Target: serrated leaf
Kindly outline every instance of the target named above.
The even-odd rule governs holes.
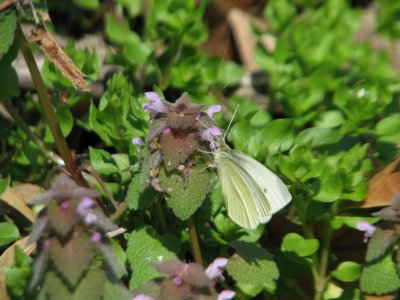
[[[114,174],[119,172],[118,168],[114,163],[114,161],[111,155],[111,154],[104,150],[91,147],[89,147],[89,155],[91,163],[94,168],[99,174],[108,175]]]
[[[2,58],[11,46],[14,40],[15,32],[17,25],[17,17],[16,12],[14,9],[10,8],[3,11],[0,11],[0,59]]]
[[[6,222],[2,222],[1,224],[0,222],[0,247],[5,245],[11,242],[20,238],[18,227],[11,223]]]
[[[394,230],[383,230],[377,227],[368,244],[366,257],[366,261],[369,262],[373,260],[377,259],[383,256],[394,244],[398,238]]]
[[[352,282],[356,280],[360,277],[361,273],[361,266],[357,263],[349,261],[345,261],[347,262],[343,262],[333,271],[331,273],[334,277],[342,281],[347,282]]]
[[[131,183],[129,185],[127,193],[127,200],[129,209],[137,210],[146,208],[152,205],[156,198],[155,191],[149,186],[142,191],[140,190],[140,186],[142,178],[142,174],[135,174],[132,179]]]
[[[50,247],[50,259],[52,260],[60,275],[67,280],[70,285],[76,286],[81,277],[87,270],[94,255],[93,246],[90,241],[89,237],[80,235],[80,236],[70,238],[66,243],[62,244],[58,239],[54,238],[51,240]]]
[[[241,241],[235,241],[230,244],[236,249],[236,254],[230,258],[227,266],[227,270],[230,276],[232,276],[237,282],[242,284],[263,285],[267,284],[269,285],[273,284],[279,276],[279,271],[273,259],[273,256],[266,250],[259,247],[259,246]]]
[[[211,176],[209,172],[205,170],[200,171],[195,169],[188,169],[186,174],[180,175],[182,174],[173,173],[167,176],[164,170],[161,171],[159,175],[161,188],[167,191],[167,205],[172,208],[176,216],[183,220],[187,219],[194,214],[212,188],[211,180]],[[187,176],[187,183],[183,177],[183,176]]]
[[[288,233],[284,238],[281,247],[283,251],[293,252],[297,254],[297,255],[301,257],[305,257],[309,256],[313,254],[318,250],[319,246],[319,241],[316,239],[306,239],[304,238],[300,235],[296,233]]]
[[[400,278],[395,265],[391,258],[391,255],[386,255],[385,257],[375,263],[369,264],[365,267],[363,271],[361,276],[360,283],[361,290],[367,293],[382,295],[396,290],[400,287]]]
[[[165,247],[153,233],[152,235],[150,228],[145,228],[132,232],[128,237],[127,258],[133,274],[129,285],[131,290],[138,287],[138,286],[147,281],[162,276],[149,264],[152,263],[177,258],[175,254]]]

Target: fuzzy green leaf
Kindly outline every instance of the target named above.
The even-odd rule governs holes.
[[[396,266],[392,260],[390,255],[386,255],[385,257],[378,261],[374,263],[368,264],[364,269],[361,276],[360,283],[361,290],[367,293],[376,294],[380,295],[394,291],[400,288],[400,278]]]
[[[0,12],[0,59],[5,55],[11,46],[14,40],[14,34],[16,29],[17,23],[17,16],[15,10],[11,8],[1,11]]]
[[[297,254],[297,255],[301,257],[305,257],[309,256],[313,254],[318,250],[319,246],[319,241],[316,239],[306,239],[304,238],[300,235],[296,233],[290,233],[285,236],[281,246],[283,251],[293,252]]]
[[[276,153],[280,151],[284,151],[289,149],[292,146],[294,138],[294,124],[292,120],[288,119],[277,119],[268,123],[264,128],[261,133],[263,145],[264,144],[267,146],[270,153]]]
[[[138,286],[147,281],[160,276],[160,274],[149,264],[153,262],[159,262],[163,260],[169,260],[177,257],[176,255],[164,246],[154,234],[152,234],[150,228],[145,228],[132,232],[128,237],[127,258],[133,273],[129,284],[131,289],[137,288]]]
[[[230,258],[227,266],[227,270],[230,276],[232,276],[237,282],[242,284],[263,285],[275,285],[275,282],[279,276],[279,271],[273,259],[273,256],[267,251],[256,245],[240,241],[235,241],[230,244],[236,249],[236,254]]]
[[[77,284],[82,276],[87,270],[94,255],[93,246],[90,241],[88,236],[84,236],[80,235],[80,236],[70,238],[64,245],[58,239],[54,238],[51,240],[50,251],[50,257],[61,276],[66,279],[69,284],[73,286]]]
[[[366,261],[369,262],[373,260],[377,259],[383,256],[391,248],[398,238],[394,230],[383,230],[377,227],[369,242],[366,257]]]
[[[168,175],[162,170],[159,175],[161,188],[168,192],[167,201],[168,206],[172,208],[176,216],[183,220],[187,219],[194,214],[212,188],[210,172],[204,170],[200,171],[195,169],[189,169],[186,174],[183,175],[175,173]],[[185,178],[182,177],[187,175],[187,182],[185,182]]]

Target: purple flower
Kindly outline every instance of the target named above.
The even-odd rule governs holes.
[[[202,139],[207,141],[210,142],[210,148],[213,149],[214,149],[219,146],[217,142],[215,140],[215,136],[219,136],[222,135],[222,131],[217,127],[213,127],[205,129],[199,132]]]
[[[367,243],[369,238],[372,236],[376,229],[377,228],[373,225],[367,222],[361,221],[356,224],[356,228],[359,230],[364,232],[364,238],[363,242],[366,243]]]
[[[168,110],[164,100],[159,97],[156,92],[147,92],[146,91],[145,96],[149,101],[150,99],[150,103],[147,103],[143,104],[143,107],[144,111],[149,112],[152,119],[159,113],[168,113]]]
[[[142,294],[140,294],[136,296],[131,300],[156,300],[153,297]]]
[[[224,279],[222,273],[225,269],[226,266],[228,262],[228,259],[226,258],[217,258],[207,267],[206,272],[207,276],[212,280]]]
[[[89,213],[84,216],[84,222],[86,225],[90,225],[96,222],[97,221],[97,217],[96,215],[92,213]]]
[[[233,299],[236,293],[234,291],[228,290],[223,290],[218,296],[218,300],[228,300]]]
[[[212,118],[213,120],[214,116],[213,114],[221,111],[221,106],[219,105],[213,105],[209,107],[205,112],[211,120]]]
[[[96,231],[92,233],[90,237],[91,242],[95,243],[99,241],[100,241],[101,237],[101,234],[98,232]]]
[[[76,212],[81,216],[84,217],[88,214],[89,214],[91,210],[94,206],[95,205],[95,201],[92,199],[88,197],[83,197],[77,206],[76,208]]]
[[[70,199],[62,199],[59,203],[61,208],[66,209],[68,208],[70,203],[69,200]]]
[[[140,138],[137,137],[132,139],[132,144],[140,146],[143,146],[144,144],[143,140]]]

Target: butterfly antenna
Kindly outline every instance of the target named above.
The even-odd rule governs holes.
[[[227,129],[224,135],[224,139],[225,139],[227,134],[229,131],[231,126],[236,114],[239,107],[239,105],[237,105],[234,112],[232,117],[230,121]]]

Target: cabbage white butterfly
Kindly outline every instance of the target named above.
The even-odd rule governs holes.
[[[213,151],[214,163],[216,167],[221,188],[224,198],[229,217],[236,223],[245,228],[254,229],[261,223],[266,223],[271,219],[272,215],[284,207],[291,201],[292,197],[286,186],[279,177],[258,161],[238,151],[232,150],[221,137],[218,142],[221,145]]]
[[[199,133],[202,139],[209,142],[213,157],[214,164],[217,170],[219,180],[229,217],[236,223],[245,228],[254,229],[261,223],[266,223],[271,219],[272,215],[284,207],[291,201],[292,197],[287,188],[280,178],[258,161],[238,151],[233,150],[225,143],[225,134],[222,138],[222,131],[216,127],[209,127],[199,119],[197,120],[206,128]],[[213,114],[221,109],[220,105],[215,105],[208,108],[206,113],[211,120],[213,119]],[[228,126],[228,131],[235,115],[237,110],[237,107]]]

